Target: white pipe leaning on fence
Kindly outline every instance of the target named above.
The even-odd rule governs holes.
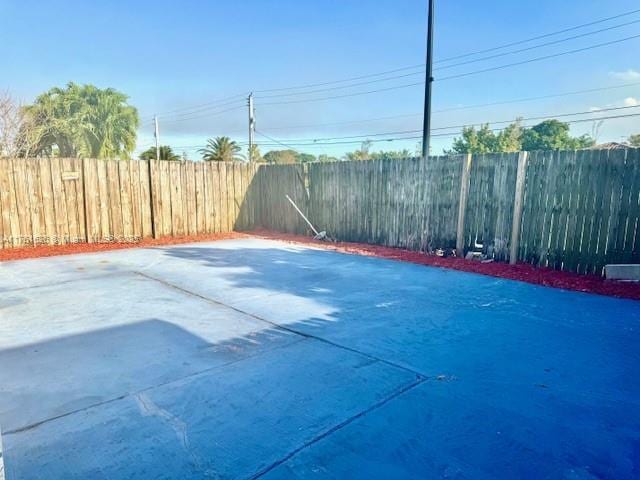
[[[317,238],[319,238],[325,235],[320,235],[325,232],[318,232],[314,226],[313,226],[309,220],[304,214],[298,207],[295,203],[289,196],[290,195],[285,195],[285,196],[295,209],[305,221],[312,230]]]

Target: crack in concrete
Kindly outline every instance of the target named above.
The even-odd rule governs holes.
[[[226,367],[241,362],[245,361],[281,348],[285,348],[305,340],[301,338],[284,344],[274,346],[239,359],[217,365],[164,382],[157,384],[132,392],[128,392],[122,395],[91,404],[86,406],[51,417],[14,429],[5,431],[3,435],[7,436],[22,433],[26,431],[31,430],[52,421],[86,411],[130,397],[134,397],[157,388],[177,383],[184,380],[201,376],[217,369]]]
[[[12,292],[28,290],[33,289],[38,289],[57,286],[62,285],[90,280],[102,279],[103,278],[121,275],[131,275],[136,273],[129,270],[118,272],[111,272],[103,274],[98,275],[86,276],[81,278],[77,278],[50,283],[33,285],[15,288],[7,289],[0,289],[0,293],[8,293]]]
[[[234,311],[268,324],[274,328],[280,330],[295,334],[303,337],[313,339],[324,343],[374,360],[411,373],[424,380],[429,379],[428,375],[413,369],[379,357],[361,351],[354,348],[339,344],[325,338],[297,330],[293,328],[279,324],[249,312],[243,310],[225,303],[188,290],[165,280],[138,271],[133,272],[143,277],[157,282],[190,296],[196,297],[216,305],[225,307]]]
[[[338,431],[352,423],[358,419],[380,408],[394,399],[423,383],[427,379],[424,377],[417,377],[414,381],[397,390],[388,396],[365,409],[359,412],[340,423],[319,434],[271,464],[250,476],[247,480],[255,480],[263,476],[274,469],[283,464],[303,450],[311,446]]]

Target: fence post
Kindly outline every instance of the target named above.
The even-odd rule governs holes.
[[[464,228],[466,207],[467,203],[470,179],[470,173],[472,162],[472,154],[467,154],[463,162],[463,163],[460,187],[459,206],[457,227],[456,248],[456,254],[459,258],[464,256]]]
[[[514,205],[512,226],[509,262],[512,266],[517,263],[520,234],[521,220],[522,216],[523,202],[524,186],[527,164],[528,152],[520,152],[518,158],[517,172]]]
[[[151,233],[154,239],[158,238],[157,230],[156,225],[156,216],[158,212],[155,212],[154,205],[154,197],[153,178],[152,159],[147,159],[148,165],[147,171],[148,175],[149,195],[150,211]]]
[[[91,242],[88,217],[89,213],[88,201],[86,191],[86,171],[87,173],[86,164],[86,158],[82,157],[81,161],[82,177],[82,192],[83,204],[82,204],[84,224],[85,234],[85,243],[94,243]],[[81,206],[77,206],[78,210]]]

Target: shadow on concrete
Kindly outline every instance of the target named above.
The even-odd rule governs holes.
[[[633,302],[563,292],[492,278],[302,248],[241,246],[236,249],[188,246],[161,249],[167,257],[178,259],[183,267],[170,280],[201,299],[211,298],[265,320],[255,332],[221,341],[208,341],[172,323],[158,319],[76,335],[0,351],[0,364],[17,366],[0,385],[12,385],[10,402],[3,404],[6,389],[0,397],[0,410],[13,426],[8,448],[25,448],[19,459],[22,472],[34,473],[44,465],[49,478],[81,478],[73,469],[90,478],[131,478],[132,472],[154,478],[250,477],[256,473],[272,471],[276,478],[439,478],[633,478],[639,470],[640,382],[635,374],[638,364],[638,310]],[[59,438],[69,465],[51,463],[57,456],[50,437],[61,423],[75,442],[98,442],[94,448],[116,456],[101,460],[122,469],[106,477],[86,446],[74,457],[72,441]],[[54,413],[78,412],[37,428],[27,428],[46,405]],[[430,380],[404,392],[415,378],[406,369],[428,374]],[[225,300],[226,291],[216,291],[218,280],[235,288],[234,299]],[[275,325],[307,335],[312,334],[334,345],[295,335]],[[101,415],[85,415],[88,406],[99,404]],[[243,290],[256,295],[243,301]],[[216,368],[234,363],[239,369]],[[576,315],[576,299],[580,299],[580,315]],[[74,402],[63,402],[75,392]]]
[[[0,408],[2,429],[5,434],[26,429],[43,421],[117,399],[125,395],[163,384],[246,358],[271,346],[292,341],[292,334],[266,325],[244,336],[214,342],[210,342],[173,323],[156,319],[99,329],[8,349],[0,350]]]

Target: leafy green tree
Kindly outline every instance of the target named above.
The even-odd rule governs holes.
[[[521,127],[519,119],[496,134],[487,124],[483,125],[477,130],[473,127],[464,127],[461,138],[455,138],[451,150],[444,152],[452,154],[473,153],[515,152],[523,150],[528,151],[540,150],[575,149],[587,148],[594,144],[594,140],[588,135],[583,135],[579,137],[572,137],[569,133],[569,124],[554,120],[548,120],[530,128]]]
[[[244,160],[244,158],[241,154],[241,148],[236,142],[225,136],[208,139],[206,147],[198,150],[202,155],[203,161],[223,161],[227,162]]]
[[[396,160],[409,158],[413,157],[409,150],[405,149],[404,150],[394,151],[386,151],[372,152],[369,157],[373,160]]]
[[[338,161],[339,159],[335,157],[324,154],[320,154],[317,159],[317,161],[322,162],[331,162]]]
[[[291,164],[297,162],[297,157],[298,153],[296,151],[289,149],[285,150],[272,150],[266,153],[264,156],[266,162],[276,164]]]
[[[314,155],[306,153],[297,152],[296,155],[296,161],[299,163],[305,163],[314,162],[316,161],[316,157]]]
[[[490,128],[488,124],[484,124],[477,131],[475,127],[463,127],[462,138],[454,138],[452,149],[444,153],[455,154],[470,153],[474,154],[496,152],[498,151],[498,139],[495,133]]]
[[[350,152],[345,153],[344,158],[349,161],[363,160],[367,160],[371,157],[369,151],[372,143],[373,142],[369,140],[365,140],[367,141],[362,142],[360,149]]]
[[[519,120],[509,125],[496,136],[496,141],[495,143],[497,152],[516,152],[522,150],[522,137],[524,129],[522,127]]]
[[[159,156],[160,160],[181,160],[181,157],[173,152],[170,146],[163,145],[159,147]],[[156,160],[156,147],[150,147],[150,148],[141,153],[138,157],[142,160]]]
[[[71,82],[64,88],[56,87],[37,97],[33,105],[25,107],[26,111],[42,133],[39,143],[34,153],[56,153],[62,157],[128,158],[135,147],[136,133],[139,123],[137,109],[127,104],[127,96],[111,88],[100,89],[92,85],[79,85]]]
[[[524,130],[522,137],[522,150],[530,151],[541,150],[577,149],[586,148],[594,145],[593,139],[588,135],[583,135],[579,137],[571,137],[569,133],[569,124],[554,119],[542,122],[533,127]]]
[[[640,147],[640,134],[634,134],[629,137],[628,141],[630,145],[636,147]]]

